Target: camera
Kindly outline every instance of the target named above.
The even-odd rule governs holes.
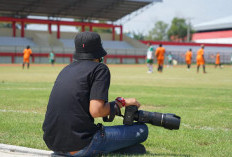
[[[170,130],[178,130],[180,126],[180,122],[181,118],[175,114],[167,113],[151,112],[140,110],[139,111],[137,106],[127,106],[125,109],[124,119],[123,120],[123,124],[128,125],[133,125],[134,121],[134,120],[139,122],[142,123],[148,123],[156,126],[160,126]]]

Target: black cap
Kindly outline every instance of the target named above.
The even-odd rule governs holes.
[[[75,38],[75,50],[74,59],[98,59],[105,56],[108,53],[103,49],[102,45],[100,35],[94,32],[80,32],[82,33],[78,33]]]

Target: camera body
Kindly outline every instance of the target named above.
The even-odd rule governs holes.
[[[139,111],[137,106],[127,106],[125,109],[124,119],[123,120],[123,124],[128,125],[133,125],[134,121],[134,120],[139,122],[142,123],[147,123],[158,126],[161,126],[167,129],[172,130],[178,130],[180,126],[180,122],[181,118],[175,114],[167,113],[151,112],[140,110]]]

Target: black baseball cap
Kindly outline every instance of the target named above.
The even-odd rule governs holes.
[[[75,48],[74,59],[98,59],[107,55],[107,52],[103,49],[101,39],[99,34],[94,32],[82,32],[77,34],[74,41],[75,43]]]

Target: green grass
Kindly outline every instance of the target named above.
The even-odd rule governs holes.
[[[162,74],[156,72],[152,74],[146,74],[146,66],[135,66],[131,65],[119,66],[110,65],[111,75],[111,85],[109,95],[111,101],[117,96],[130,97],[135,97],[142,105],[141,109],[143,110],[167,113],[174,113],[182,117],[180,130],[176,131],[171,131],[155,126],[149,125],[149,138],[144,144],[148,152],[145,156],[216,156],[226,156],[224,157],[232,156],[232,68],[228,66],[221,69],[214,69],[213,66],[207,66],[207,74],[196,73],[196,67],[193,67],[189,72],[183,67],[165,68]],[[47,149],[42,139],[43,133],[41,129],[50,92],[57,75],[63,67],[59,66],[52,67],[48,66],[33,66],[29,69],[22,70],[20,66],[9,67],[5,66],[0,66],[0,143],[9,144],[41,149]],[[122,124],[122,119],[117,117],[113,123],[104,123],[104,125],[115,125]],[[102,119],[97,119],[95,123],[102,122]]]

